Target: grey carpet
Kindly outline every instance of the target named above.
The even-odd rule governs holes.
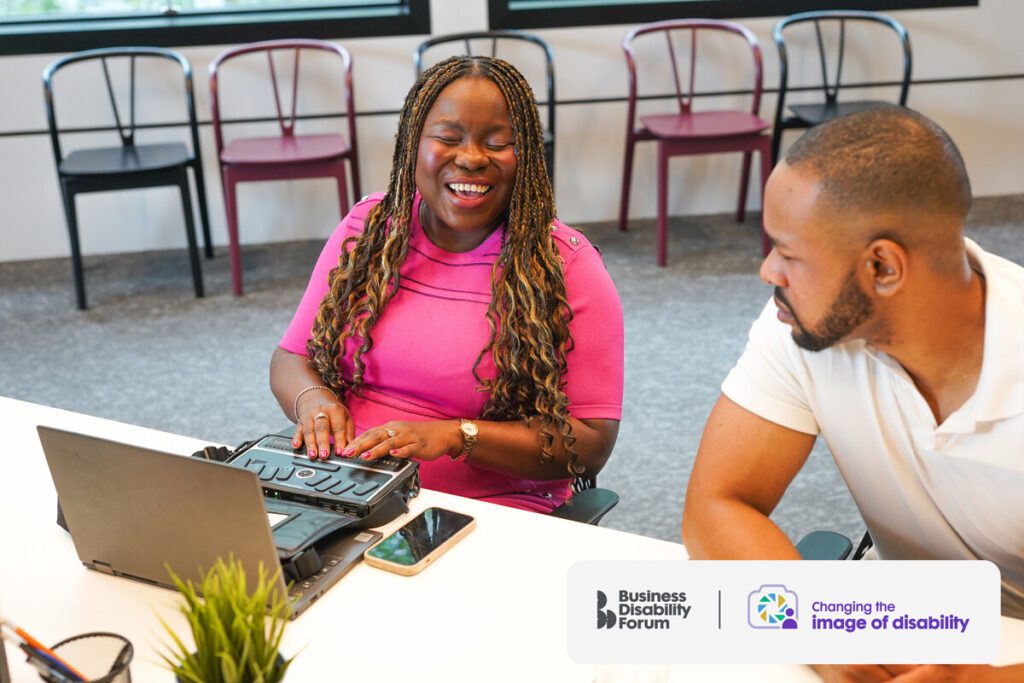
[[[69,262],[65,259],[0,264],[0,395],[232,444],[282,426],[286,421],[267,388],[267,362],[280,334],[288,323],[321,246],[320,242],[293,242],[244,248],[246,295],[238,299],[230,294],[229,261],[223,248],[204,267],[208,296],[194,299],[185,250],[85,257],[89,311],[74,310]],[[600,477],[600,484],[618,491],[623,499],[603,525],[678,542],[684,492],[705,420],[724,377],[743,348],[749,325],[771,293],[755,276],[760,259],[755,215],[739,226],[726,215],[673,219],[669,267],[655,267],[653,221],[635,221],[627,234],[608,224],[589,226],[585,232],[600,246],[622,298],[626,323],[626,384],[623,423],[613,457]],[[859,516],[825,448],[818,446],[773,516],[793,540],[814,529],[832,529],[856,538],[864,532]],[[971,216],[969,234],[987,249],[1024,264],[1024,196],[978,200]]]

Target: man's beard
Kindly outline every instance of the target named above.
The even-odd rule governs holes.
[[[856,279],[855,269],[851,269],[843,281],[840,291],[830,305],[828,311],[816,330],[810,330],[803,324],[780,288],[776,287],[774,291],[776,298],[784,304],[795,322],[796,328],[792,334],[793,341],[801,348],[812,352],[816,352],[829,348],[851,333],[859,326],[871,317],[874,311],[873,303],[860,287]]]

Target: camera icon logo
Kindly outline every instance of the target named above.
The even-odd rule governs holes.
[[[748,597],[748,624],[755,629],[790,630],[798,629],[798,597],[795,592],[780,584],[772,585],[763,585],[756,590],[751,592]]]

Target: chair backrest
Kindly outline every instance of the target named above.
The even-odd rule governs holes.
[[[751,89],[752,94],[751,113],[755,115],[759,113],[763,81],[762,54],[758,40],[750,30],[738,23],[708,19],[686,19],[664,21],[641,25],[631,30],[623,39],[622,46],[627,61],[629,94],[627,122],[633,127],[637,96],[637,60],[634,42],[641,36],[653,34],[663,34],[666,43],[679,111],[683,114],[691,112],[697,71],[698,35],[703,31],[720,33],[725,32],[734,34],[743,38],[749,47],[753,65]],[[673,34],[688,34],[689,46],[689,67],[688,82],[685,90],[680,79],[679,66]]]
[[[415,72],[418,77],[424,69],[424,54],[437,46],[444,45],[451,48],[451,44],[461,43],[461,49],[456,54],[497,57],[502,58],[499,49],[504,44],[521,45],[525,43],[534,45],[543,52],[545,64],[546,105],[547,109],[547,129],[553,137],[555,129],[555,83],[553,54],[547,43],[535,35],[513,31],[487,31],[450,34],[434,37],[422,42],[417,48],[413,57]],[[452,56],[453,52],[450,48],[446,56]]]
[[[906,105],[911,78],[912,58],[909,36],[904,26],[896,20],[885,15],[873,12],[849,10],[808,12],[791,15],[777,22],[773,30],[773,39],[779,51],[780,67],[780,83],[778,105],[779,117],[784,112],[785,98],[788,87],[789,69],[789,59],[785,39],[785,31],[794,25],[812,23],[818,49],[821,77],[821,88],[827,104],[835,104],[842,85],[844,59],[847,45],[846,32],[848,22],[870,22],[892,30],[900,42],[904,62],[902,72],[899,100],[901,107]],[[835,48],[834,76],[829,61],[829,51],[826,46],[827,41],[822,26],[837,25],[838,33]]]
[[[219,54],[209,67],[209,81],[211,96],[212,122],[219,157],[224,145],[220,101],[220,72],[227,62],[252,53],[262,53],[266,56],[275,112],[281,136],[293,136],[297,117],[298,92],[300,77],[301,55],[306,51],[335,55],[340,59],[344,92],[343,100],[347,124],[349,144],[355,147],[356,142],[352,68],[351,54],[344,47],[327,41],[300,39],[287,39],[252,43],[229,49]],[[291,94],[291,106],[289,111],[282,107],[281,90],[274,53],[292,53]]]
[[[54,92],[54,82],[57,72],[71,65],[86,62],[98,62],[101,68],[112,113],[113,122],[123,146],[135,145],[136,119],[136,64],[138,60],[152,58],[172,61],[181,68],[184,81],[184,91],[193,155],[199,157],[199,143],[194,101],[192,71],[190,64],[182,54],[167,49],[152,47],[126,47],[122,48],[106,48],[83,51],[65,56],[48,65],[43,73],[43,84],[46,113],[52,145],[57,165],[63,159],[61,147]],[[123,93],[122,89],[115,86],[115,78],[111,76],[111,62],[128,60],[127,90],[128,94],[128,122],[123,121],[119,105],[118,93]]]

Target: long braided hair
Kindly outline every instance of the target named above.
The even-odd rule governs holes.
[[[338,266],[331,271],[328,291],[320,305],[307,350],[311,365],[342,400],[349,392],[358,395],[363,385],[365,368],[363,357],[373,346],[371,331],[400,285],[400,269],[408,250],[418,148],[426,116],[443,89],[460,78],[477,77],[492,80],[504,97],[514,135],[517,169],[505,221],[505,232],[500,254],[492,270],[492,297],[486,314],[491,335],[472,368],[480,390],[490,393],[480,417],[495,420],[523,420],[539,430],[542,463],[552,462],[553,428],[558,430],[569,458],[568,470],[574,477],[586,471],[577,461],[564,386],[567,356],[574,344],[568,327],[572,316],[567,300],[562,262],[551,232],[556,209],[544,159],[542,129],[532,89],[514,66],[498,58],[476,57],[452,57],[424,71],[407,94],[400,118],[391,173],[383,199],[368,213],[362,234],[345,240]],[[343,377],[345,342],[351,337],[362,340],[352,358],[353,374],[350,381]],[[489,352],[497,369],[495,378],[482,378],[478,370],[481,361]]]

